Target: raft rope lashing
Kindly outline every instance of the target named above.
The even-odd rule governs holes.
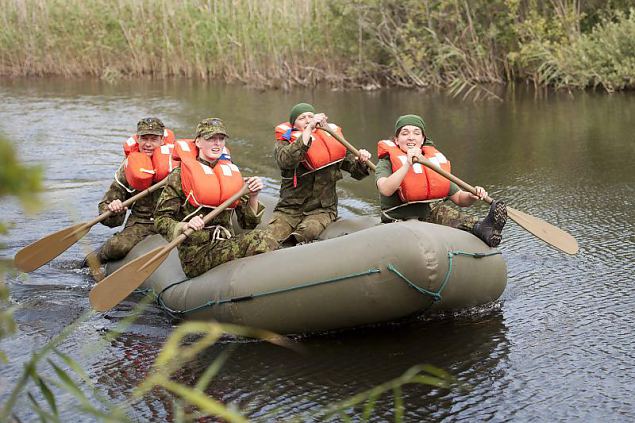
[[[316,281],[283,288],[260,292],[248,295],[226,298],[227,299],[211,300],[199,306],[181,311],[171,309],[164,302],[162,297],[165,292],[173,287],[189,280],[187,279],[171,284],[162,290],[157,296],[157,303],[169,313],[174,316],[184,315],[217,305],[254,299],[255,298],[278,294],[306,288],[327,284],[338,282],[357,277],[380,273],[380,269],[376,268],[372,268],[362,272],[349,274],[329,279]]]
[[[477,259],[502,254],[500,251],[496,251],[489,253],[473,253],[457,250],[457,251],[448,251],[448,269],[442,283],[437,291],[431,291],[420,287],[411,281],[397,269],[394,265],[390,264],[387,265],[387,269],[398,276],[412,288],[425,295],[431,296],[434,302],[439,302],[442,298],[441,294],[448,282],[453,269],[453,260],[454,256],[469,256]]]

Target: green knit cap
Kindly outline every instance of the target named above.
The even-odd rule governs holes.
[[[299,115],[308,112],[316,113],[314,108],[311,104],[305,103],[298,103],[291,109],[289,122],[292,126]]]
[[[423,120],[420,116],[412,114],[400,116],[397,120],[395,124],[395,137],[403,126],[410,125],[415,126],[421,129],[425,134],[425,124]]]

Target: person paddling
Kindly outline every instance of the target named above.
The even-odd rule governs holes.
[[[378,141],[378,159],[376,174],[376,182],[380,195],[382,222],[386,223],[400,220],[415,219],[427,222],[445,225],[473,233],[491,247],[496,247],[502,241],[502,231],[507,219],[507,210],[503,201],[492,201],[488,215],[483,219],[479,220],[444,204],[444,200],[449,200],[461,207],[469,207],[478,200],[486,198],[488,194],[483,187],[475,186],[476,195],[459,189],[457,185],[431,170],[416,161],[424,156],[447,172],[451,171],[450,163],[425,134],[425,125],[423,119],[416,115],[403,115],[396,120],[393,139]]]
[[[264,184],[258,176],[243,178],[238,168],[232,161],[225,147],[228,134],[222,120],[217,118],[210,118],[202,121],[197,125],[194,145],[197,150],[194,155],[181,157],[181,166],[171,173],[155,210],[155,229],[170,242],[189,227],[195,231],[178,246],[179,256],[184,273],[191,278],[197,276],[218,265],[236,259],[275,250],[278,246],[277,241],[265,230],[255,229],[245,234],[235,235],[231,222],[232,213],[236,213],[238,223],[245,229],[254,229],[260,222],[265,207],[258,201],[258,195]],[[248,195],[242,197],[233,207],[222,212],[205,227],[202,217],[243,188],[245,183],[249,189]]]
[[[338,126],[328,123],[327,116],[323,113],[316,113],[312,105],[305,103],[298,103],[291,109],[289,121],[278,125],[275,129],[275,157],[281,173],[280,199],[276,206],[267,228],[280,243],[285,242],[293,244],[315,240],[326,227],[337,218],[337,203],[336,182],[342,178],[342,170],[348,171],[354,179],[360,180],[369,175],[367,162],[372,155],[366,150],[359,150],[360,156],[356,157],[334,138],[325,132],[318,130],[318,126],[327,126],[341,136],[341,130]]]
[[[162,121],[155,117],[147,117],[138,121],[136,134],[124,143],[124,151],[127,157],[115,174],[114,180],[98,206],[99,214],[109,211],[113,213],[109,218],[104,219],[101,223],[109,227],[120,227],[125,221],[127,208],[123,207],[122,202],[165,178],[174,165],[171,158],[174,136],[172,132],[166,129]],[[153,214],[158,199],[161,193],[160,189],[134,202],[123,230],[110,238],[97,250],[89,254],[84,261],[84,266],[90,264],[92,268],[106,262],[121,259],[138,243],[149,235],[155,234]]]

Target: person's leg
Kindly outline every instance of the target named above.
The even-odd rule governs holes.
[[[278,246],[278,242],[269,231],[265,230],[256,229],[247,233],[236,236],[226,240],[220,240],[202,245],[183,248],[179,249],[179,255],[184,272],[190,278],[197,276],[219,265],[236,259],[259,254],[275,250]]]
[[[500,244],[502,237],[502,231],[507,219],[507,213],[505,204],[501,201],[494,201],[490,206],[489,214],[483,219],[479,220],[477,218],[461,212],[451,207],[441,204],[436,205],[432,207],[432,211],[427,221],[430,223],[436,223],[470,232],[482,240],[490,247],[495,247]]]
[[[105,263],[103,262],[118,260],[124,258],[133,247],[148,236],[156,233],[152,224],[146,224],[136,223],[126,227],[120,232],[111,237],[101,248],[98,254],[99,262]]]
[[[313,214],[305,216],[303,220],[297,225],[291,235],[295,238],[298,243],[303,242],[309,242],[317,239],[320,233],[331,223],[336,219],[335,213],[329,212],[324,212],[326,213]]]
[[[275,239],[280,243],[285,242],[289,237],[301,220],[303,216],[295,216],[285,213],[279,211],[275,211],[272,216],[271,219],[266,228]]]
[[[124,258],[133,247],[148,236],[156,233],[152,224],[146,224],[136,223],[126,227],[120,232],[114,235],[109,239],[98,249],[88,254],[84,260],[82,266],[85,267],[91,265],[94,267],[106,262],[118,260]]]
[[[433,223],[451,227],[469,232],[472,232],[474,226],[477,222],[478,218],[462,212],[452,207],[440,203],[432,206],[430,216],[425,220],[429,223]]]

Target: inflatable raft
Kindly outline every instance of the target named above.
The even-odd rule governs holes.
[[[321,236],[324,240],[233,261],[219,266],[195,278],[187,279],[183,272],[175,249],[160,267],[141,287],[156,292],[161,307],[186,319],[213,320],[266,329],[282,334],[303,333],[339,329],[397,320],[424,312],[453,311],[486,304],[497,300],[505,289],[507,277],[506,263],[498,250],[489,247],[470,233],[443,226],[415,221],[377,225],[375,220],[359,218],[339,221],[331,224]],[[107,274],[165,242],[161,236],[155,235],[138,244],[125,259],[108,265]]]

